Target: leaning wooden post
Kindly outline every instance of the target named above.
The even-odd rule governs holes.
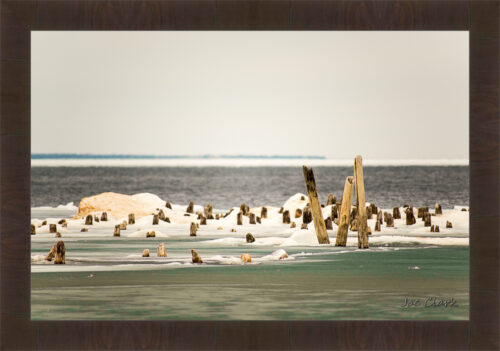
[[[346,246],[347,237],[349,224],[350,220],[350,215],[352,200],[353,182],[353,178],[354,177],[350,176],[346,178],[342,200],[342,202],[339,219],[339,222],[335,246]]]
[[[359,203],[358,210],[358,248],[368,248],[369,246],[368,242],[367,227],[367,219],[365,203],[365,193],[363,177],[362,161],[362,157],[358,154],[355,159],[354,169],[355,175],[355,181],[357,202]]]
[[[303,172],[307,190],[309,198],[309,202],[311,206],[311,210],[315,227],[315,229],[319,244],[328,244],[330,243],[322,213],[322,211],[318,197],[314,176],[312,169],[305,166],[303,166]]]

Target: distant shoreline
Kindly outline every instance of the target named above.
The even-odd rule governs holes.
[[[304,165],[315,167],[344,167],[353,165],[353,159],[330,159],[320,156],[235,156],[192,156],[188,157],[178,156],[158,156],[148,155],[144,156],[132,155],[80,155],[73,157],[69,155],[65,155],[33,154],[31,161],[31,167],[300,167]],[[468,166],[470,162],[466,159],[372,159],[368,158],[363,160],[363,166]]]

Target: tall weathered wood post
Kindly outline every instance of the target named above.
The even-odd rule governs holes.
[[[310,203],[313,220],[317,237],[319,244],[329,244],[330,242],[327,233],[325,223],[323,218],[322,211],[318,197],[314,176],[312,169],[305,166],[303,166],[303,172]]]
[[[349,176],[346,178],[342,200],[341,209],[340,211],[338,228],[335,246],[346,246],[347,237],[350,220],[350,214],[352,202],[353,180],[353,176]]]
[[[354,166],[355,180],[356,194],[358,206],[358,248],[368,248],[369,246],[368,242],[367,225],[367,219],[365,203],[365,193],[363,176],[362,161],[362,157],[358,154],[355,159]]]

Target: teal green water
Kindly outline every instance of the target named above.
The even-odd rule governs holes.
[[[424,319],[465,320],[469,318],[469,247],[434,247],[430,248],[405,248],[394,250],[355,251],[332,255],[319,249],[307,248],[308,253],[315,253],[303,260],[275,261],[254,265],[208,265],[200,267],[183,267],[172,269],[158,269],[81,272],[40,272],[31,274],[32,294],[32,319],[68,319],[145,319],[208,320],[227,319],[236,320],[333,319]],[[454,307],[424,306],[427,297],[457,300]],[[421,305],[414,307],[402,307],[405,298],[420,299]],[[87,247],[81,246],[79,250],[94,250],[99,243],[88,242]],[[232,255],[242,251],[237,248],[226,248],[225,253]],[[298,254],[304,249],[286,248],[289,255]],[[260,249],[255,249],[251,257],[258,256]]]

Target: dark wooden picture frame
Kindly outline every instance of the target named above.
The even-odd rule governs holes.
[[[239,0],[135,1],[76,0],[72,1],[48,0],[41,1],[1,0],[1,157],[0,179],[1,193],[1,251],[0,348],[4,350],[23,349],[255,349],[499,349],[499,182],[499,21],[500,1],[304,1],[286,0],[256,1]],[[30,178],[30,30],[178,30],[469,30],[470,39],[470,321],[189,321],[31,321],[30,316]]]

